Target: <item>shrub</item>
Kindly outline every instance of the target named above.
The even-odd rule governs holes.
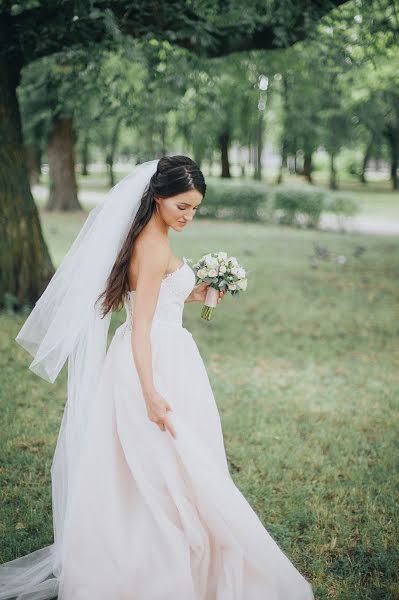
[[[270,187],[260,182],[229,180],[208,179],[205,201],[201,204],[196,213],[198,218],[204,218],[257,222],[275,222],[288,225],[297,225],[310,228],[318,228],[322,212],[329,212],[336,215],[339,223],[346,217],[357,213],[357,204],[349,195],[338,192],[333,192],[312,186],[284,186]]]
[[[279,223],[291,225],[296,224],[314,228],[318,226],[322,212],[324,207],[325,191],[317,188],[303,187],[292,187],[280,186],[275,189],[273,206]]]
[[[270,190],[268,186],[257,182],[216,181],[209,181],[208,179],[205,200],[200,206],[197,211],[197,217],[222,219],[227,220],[252,221],[266,221],[271,219],[270,201]]]
[[[332,192],[326,197],[324,210],[327,212],[333,213],[337,215],[342,215],[346,217],[355,215],[358,211],[358,205],[354,198],[347,194],[342,192]]]

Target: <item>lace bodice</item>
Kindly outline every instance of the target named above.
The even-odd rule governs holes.
[[[152,324],[166,324],[177,326],[182,326],[182,319],[184,304],[185,300],[192,290],[195,284],[195,274],[186,261],[185,257],[183,257],[183,264],[172,272],[167,274],[162,280],[157,303],[154,314]],[[135,300],[135,290],[130,290],[125,297],[124,302],[126,313],[126,320],[123,326],[130,331],[132,327],[134,300]]]

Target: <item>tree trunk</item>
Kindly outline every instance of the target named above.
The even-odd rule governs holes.
[[[109,151],[106,158],[106,163],[108,171],[109,183],[110,188],[114,187],[115,183],[115,179],[113,167],[116,149],[117,147],[119,136],[120,126],[122,121],[119,117],[116,122],[112,135],[110,144]]]
[[[294,160],[293,162],[294,170],[294,174],[298,174],[298,163],[297,150],[295,150],[294,157],[293,156]]]
[[[398,173],[399,161],[399,131],[392,127],[389,127],[385,134],[388,140],[390,149],[391,164],[390,169],[390,175],[392,190],[395,191],[399,189]]]
[[[160,129],[161,147],[161,151],[162,155],[166,155],[167,153],[167,145],[166,141],[167,137],[167,124],[166,119],[163,119],[160,124]]]
[[[312,176],[312,153],[307,151],[304,155],[303,174],[307,181],[312,184],[313,183]]]
[[[46,206],[46,210],[60,210],[64,211],[79,210],[83,210],[78,200],[75,170],[73,124],[72,118],[54,118],[52,126],[52,130],[48,142],[48,156],[50,180],[50,193],[48,202]]]
[[[264,110],[259,110],[257,125],[257,134],[256,157],[255,170],[254,175],[254,179],[258,180],[262,180],[262,155],[264,136]]]
[[[18,59],[10,60],[0,56],[0,132],[2,143],[0,147],[1,172],[0,179],[0,303],[1,307],[12,305],[16,308],[23,304],[33,305],[42,294],[53,274],[54,270],[48,250],[42,235],[39,215],[31,193],[27,173],[26,156],[22,140],[21,120],[17,101],[16,90],[19,83],[20,72]]]
[[[276,183],[278,184],[282,184],[283,183],[284,175],[284,171],[287,170],[288,166],[287,145],[286,139],[283,133],[283,136],[281,148],[281,159],[279,171]]]
[[[85,133],[82,146],[82,169],[81,174],[85,177],[89,175],[88,167],[90,158],[89,157],[89,135]]]
[[[330,157],[330,178],[329,187],[332,191],[338,189],[337,181],[337,177],[335,163],[335,154],[331,152]]]
[[[221,177],[224,178],[230,178],[231,176],[230,172],[229,155],[228,156],[230,137],[229,132],[223,132],[219,137],[219,143],[221,154],[221,164],[222,168]]]
[[[282,87],[283,95],[282,93],[283,105],[283,126],[281,146],[281,159],[279,171],[276,182],[278,184],[282,184],[284,177],[284,171],[288,171],[288,143],[287,139],[288,127],[288,121],[289,99],[289,91],[288,80],[287,76],[282,76]]]
[[[26,160],[29,178],[30,184],[31,186],[40,182],[41,170],[41,157],[40,148],[34,144],[25,145]]]
[[[373,137],[371,137],[371,139],[367,145],[365,151],[364,157],[363,158],[361,171],[360,176],[360,181],[362,184],[366,184],[367,182],[365,174],[366,169],[371,156],[371,151],[373,143]]]

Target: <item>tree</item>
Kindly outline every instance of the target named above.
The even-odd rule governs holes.
[[[21,120],[16,91],[20,81],[23,67],[40,58],[74,47],[89,48],[99,44],[111,47],[125,34],[135,39],[151,37],[162,39],[209,57],[215,57],[252,49],[270,49],[292,44],[306,37],[310,27],[333,8],[345,3],[345,0],[332,0],[322,3],[318,0],[309,0],[297,3],[265,0],[264,11],[260,13],[257,1],[247,3],[245,18],[239,21],[236,14],[241,15],[240,6],[236,0],[224,3],[221,8],[207,2],[197,2],[194,9],[191,2],[176,0],[172,3],[152,3],[142,0],[131,1],[121,0],[115,1],[67,2],[55,1],[50,4],[41,0],[3,0],[0,5],[0,35],[2,52],[0,58],[0,130],[2,141],[1,179],[5,180],[1,190],[2,220],[12,219],[6,236],[18,236],[18,223],[30,221],[35,209],[29,186],[21,129]],[[24,247],[27,255],[12,251],[18,244],[18,237],[7,238],[8,249],[0,265],[0,306],[6,292],[13,294],[19,302],[36,301],[52,274],[38,219],[36,219],[33,234]],[[24,261],[33,261],[32,277],[20,277]]]

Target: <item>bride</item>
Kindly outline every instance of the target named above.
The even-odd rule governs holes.
[[[53,508],[54,543],[0,566],[0,599],[44,600],[156,600],[313,600],[312,588],[277,545],[232,480],[227,465],[220,418],[204,363],[191,333],[182,324],[184,303],[204,300],[207,284],[195,285],[195,275],[187,261],[172,256],[168,240],[168,230],[183,231],[204,199],[206,184],[199,168],[189,157],[177,155],[143,163],[111,190],[104,202],[91,211],[81,231],[15,339],[34,357],[29,369],[52,384],[68,358],[68,394],[51,469]],[[107,337],[111,313],[124,305],[127,319],[116,330],[107,350]]]

